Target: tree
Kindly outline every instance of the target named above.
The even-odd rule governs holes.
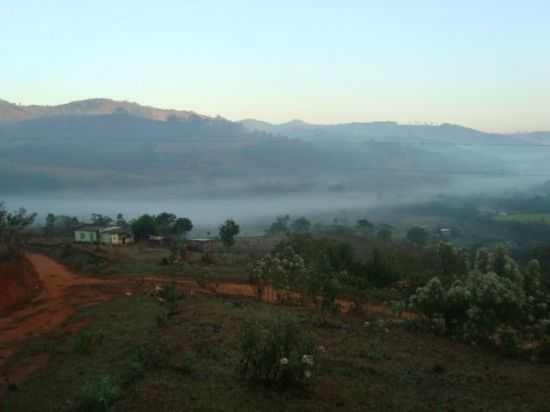
[[[377,235],[378,239],[385,241],[390,241],[392,238],[393,234],[390,228],[386,227],[383,227],[379,229]]]
[[[92,216],[92,221],[94,225],[101,226],[108,226],[112,224],[112,218],[108,216],[97,213],[93,213]]]
[[[424,246],[428,243],[430,236],[429,232],[423,228],[421,227],[415,226],[408,231],[406,235],[406,239],[412,243],[416,244],[420,246]]]
[[[49,236],[53,235],[53,234],[55,230],[56,217],[53,213],[49,213],[46,218],[44,230],[44,235]]]
[[[137,219],[132,222],[131,227],[135,237],[138,240],[147,239],[149,236],[158,234],[158,230],[155,218],[152,215],[144,214]]]
[[[240,227],[235,221],[230,219],[226,221],[224,225],[220,226],[219,230],[219,234],[220,238],[225,245],[229,247],[234,244],[234,238],[240,231]]]
[[[80,223],[77,217],[73,217],[64,215],[55,215],[55,228],[63,234],[72,234],[74,230],[80,226]]]
[[[129,225],[128,224],[128,223],[124,217],[125,216],[121,213],[118,213],[116,219],[116,225],[124,229],[127,229]]]
[[[4,208],[3,203],[0,203],[0,252],[5,252],[7,257],[14,257],[19,255],[21,248],[21,235],[22,231],[33,223],[36,216],[36,214],[28,214],[25,209],[22,208],[15,212],[11,213]]]
[[[187,233],[191,231],[193,227],[192,221],[188,218],[184,217],[184,218],[177,218],[173,226],[173,233],[178,236],[181,236],[186,237]]]
[[[311,225],[310,221],[305,218],[304,216],[293,221],[291,227],[292,225],[292,231],[296,233],[306,233],[310,231]]]
[[[175,214],[164,212],[156,216],[155,220],[159,233],[166,235],[170,234],[173,230],[173,226],[177,220],[177,216]]]
[[[367,233],[373,230],[374,229],[374,225],[369,221],[366,219],[359,219],[356,223],[356,225],[357,229],[365,233]]]
[[[285,215],[283,216],[279,216],[277,217],[275,222],[272,223],[270,227],[267,231],[267,234],[273,236],[278,235],[285,234],[289,233],[289,228],[288,226],[290,221],[290,217],[289,215]]]

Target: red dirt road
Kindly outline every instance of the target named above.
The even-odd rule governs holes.
[[[74,332],[74,327],[65,327],[66,323],[79,307],[92,305],[109,300],[117,296],[123,296],[126,292],[141,293],[153,289],[157,286],[175,281],[176,285],[190,294],[196,293],[217,296],[258,298],[257,289],[250,284],[234,282],[211,282],[204,288],[200,288],[193,279],[172,279],[164,277],[126,278],[118,278],[114,280],[105,280],[77,275],[64,266],[42,254],[27,254],[27,258],[37,274],[41,289],[39,294],[29,303],[22,308],[0,318],[0,371],[5,376],[0,376],[0,400],[9,383],[21,383],[30,374],[47,363],[47,355],[40,355],[38,359],[28,359],[14,369],[7,371],[3,368],[9,358],[26,339],[35,336],[40,336],[64,328],[68,332]],[[267,286],[261,293],[261,300],[270,303],[277,303],[281,301],[281,293]],[[386,317],[392,317],[391,311],[386,306],[364,304],[361,308],[368,312]],[[352,303],[344,300],[337,300],[343,312],[350,310]],[[297,299],[301,296],[296,293],[285,293],[285,297]]]
[[[78,306],[92,304],[106,300],[113,296],[105,286],[112,285],[113,282],[78,276],[48,257],[36,254],[28,254],[27,258],[36,270],[41,287],[41,291],[30,303],[20,310],[13,312],[8,316],[0,318],[0,367],[22,341],[32,336],[42,335],[61,327],[74,312]]]

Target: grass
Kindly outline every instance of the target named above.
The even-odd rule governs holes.
[[[72,322],[88,321],[83,330],[69,335],[63,332],[33,340],[11,359],[8,368],[27,358],[42,354],[49,356],[49,365],[8,395],[9,410],[21,412],[75,410],[82,389],[108,375],[121,390],[121,398],[112,406],[112,411],[291,411],[367,410],[374,411],[546,411],[550,387],[550,372],[548,368],[503,358],[478,348],[471,348],[429,335],[416,334],[394,325],[388,333],[382,328],[364,328],[362,318],[337,316],[321,327],[315,315],[305,309],[269,305],[249,300],[238,301],[196,296],[179,301],[179,310],[159,327],[156,320],[167,308],[151,298],[133,295],[81,311]],[[240,380],[236,371],[239,360],[239,329],[246,320],[264,320],[279,316],[291,317],[301,323],[326,350],[321,361],[320,376],[317,383],[304,391],[286,391],[250,384]],[[83,336],[101,336],[101,339],[86,339],[86,351],[75,350]]]
[[[500,222],[530,223],[537,223],[550,224],[550,213],[512,213],[514,214],[509,214],[505,216],[498,216],[493,219]]]

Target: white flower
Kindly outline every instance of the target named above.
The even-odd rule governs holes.
[[[318,350],[320,353],[324,353],[326,352],[326,348],[322,345],[321,344],[318,348]]]
[[[314,364],[314,360],[312,355],[306,355],[304,354],[302,358],[302,363],[306,364],[310,366],[313,366]]]
[[[365,321],[364,323],[364,327],[368,327],[367,328],[370,326],[370,322],[369,321]]]
[[[310,379],[312,375],[311,372],[312,371],[306,370],[304,373],[304,375],[306,379]]]
[[[280,364],[283,365],[288,365],[289,361],[288,358],[284,357],[280,359]]]

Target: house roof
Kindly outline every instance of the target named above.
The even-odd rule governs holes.
[[[113,234],[130,234],[130,232],[121,228],[121,227],[117,226],[113,226],[107,227],[95,225],[84,225],[76,229],[76,231],[95,232]]]
[[[94,232],[101,231],[105,228],[100,226],[94,225],[84,225],[74,229],[77,231]]]

